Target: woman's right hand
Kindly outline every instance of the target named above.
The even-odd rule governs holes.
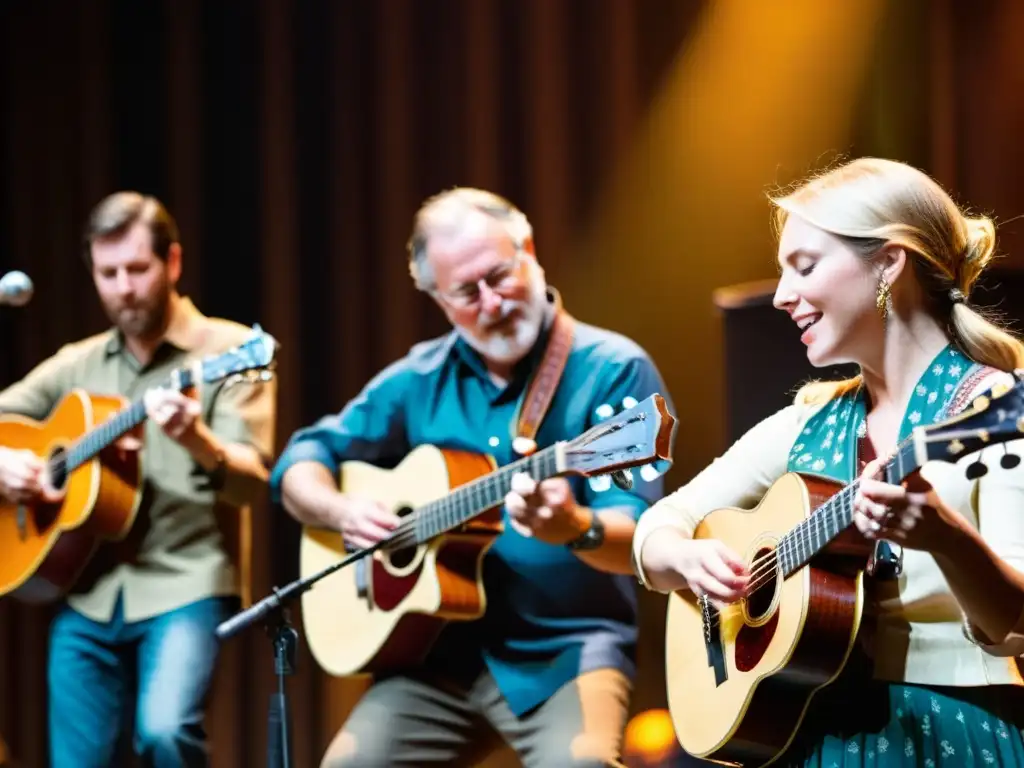
[[[715,603],[726,604],[735,602],[744,596],[750,580],[750,573],[742,559],[721,541],[713,539],[689,539],[681,544],[677,559],[679,572],[686,581],[688,587],[696,595],[705,595]]]
[[[749,570],[741,558],[721,541],[710,539],[691,539],[676,529],[669,527],[661,530],[652,531],[643,545],[642,564],[648,577],[656,587],[668,591],[687,588],[697,595],[705,595],[715,603],[724,604],[735,602],[744,596],[751,579]]]

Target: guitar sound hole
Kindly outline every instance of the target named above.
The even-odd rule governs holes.
[[[771,610],[774,602],[777,585],[777,561],[774,549],[764,548],[757,552],[753,562],[751,583],[754,589],[746,598],[748,616],[754,621],[765,618]]]
[[[53,450],[48,459],[51,482],[55,490],[64,491],[68,477],[66,458],[66,450],[62,447],[58,447]]]
[[[417,547],[412,546],[393,550],[388,552],[388,559],[392,567],[399,570],[408,566],[412,563],[417,551]],[[412,508],[407,505],[395,510],[399,517],[404,518],[412,512]]]

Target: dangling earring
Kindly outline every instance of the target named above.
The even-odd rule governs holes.
[[[876,298],[876,308],[883,322],[887,319],[891,308],[891,289],[890,285],[883,276],[878,283]]]

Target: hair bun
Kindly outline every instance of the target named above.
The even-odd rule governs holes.
[[[966,241],[960,254],[959,263],[955,265],[956,286],[965,296],[969,296],[974,285],[980,275],[995,255],[995,228],[991,218],[983,217],[963,217],[966,231]]]
[[[975,218],[965,217],[966,232],[967,238],[963,253],[964,260],[973,264],[977,264],[979,269],[989,262],[993,256],[995,244],[995,229],[992,220],[986,217],[979,217]]]

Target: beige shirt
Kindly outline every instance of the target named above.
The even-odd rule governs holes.
[[[213,491],[208,477],[183,447],[165,435],[154,422],[144,421],[142,458],[141,501],[133,529],[124,542],[105,544],[95,555],[67,601],[72,607],[96,621],[110,621],[120,594],[125,621],[143,620],[206,597],[242,594],[243,602],[248,598],[249,517],[253,484],[229,472],[222,488]],[[115,329],[63,347],[55,355],[38,365],[21,381],[0,392],[0,410],[43,421],[63,397],[74,388],[98,395],[118,395],[136,401],[148,389],[165,383],[173,370],[224,352],[242,342],[252,331],[237,323],[203,316],[188,299],[181,299],[159,350],[144,368],[124,346],[120,335]],[[199,387],[203,418],[222,442],[252,445],[267,461],[272,457],[276,406],[274,382],[221,381]]]
[[[1018,620],[1015,633],[1000,647],[982,647],[967,640],[963,614],[932,555],[905,548],[903,573],[896,581],[875,583],[869,608],[878,622],[869,646],[875,660],[875,675],[878,679],[936,685],[969,686],[1007,683],[1024,685],[1013,656],[1024,654],[1024,617]],[[776,480],[787,472],[789,451],[809,418],[821,407],[795,403],[760,422],[694,479],[650,508],[639,520],[633,539],[634,563],[642,583],[651,588],[637,565],[646,539],[665,526],[677,527],[689,536],[709,512],[726,507],[753,508]],[[981,480],[966,479],[964,470],[979,454],[964,457],[958,464],[928,462],[920,474],[931,483],[940,497],[979,530],[988,544],[1015,569],[1024,570],[1024,463],[1009,471],[1000,467],[1001,445],[980,452],[990,470]],[[1003,373],[982,380],[975,393],[987,389],[1000,377],[1013,378]],[[1024,456],[1024,440],[1008,442],[1009,451]]]

